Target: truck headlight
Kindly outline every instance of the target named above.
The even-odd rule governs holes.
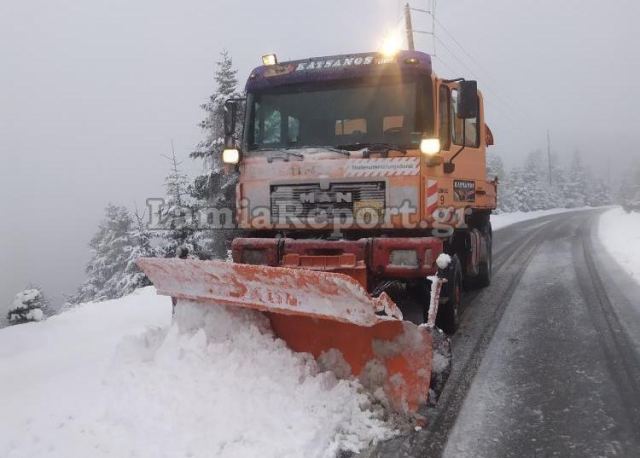
[[[432,156],[440,152],[441,148],[440,140],[437,138],[430,138],[426,139],[422,139],[420,145],[420,150],[424,155]]]
[[[276,65],[277,63],[277,58],[275,54],[271,53],[272,54],[267,54],[262,56],[262,59],[263,65],[268,66]]]
[[[222,155],[222,159],[224,163],[229,164],[236,164],[238,163],[240,158],[240,154],[238,149],[224,149]]]
[[[399,249],[397,250],[391,250],[389,258],[389,265],[395,266],[410,267],[418,267],[418,259],[416,250],[406,249]]]

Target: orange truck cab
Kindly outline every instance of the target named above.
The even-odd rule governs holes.
[[[486,179],[486,148],[494,142],[484,119],[483,100],[475,81],[439,79],[433,72],[430,55],[414,51],[401,51],[391,56],[369,53],[313,58],[260,66],[252,71],[247,82],[242,138],[234,138],[238,100],[228,101],[223,161],[240,172],[236,192],[238,225],[244,235],[232,241],[233,262],[345,273],[356,279],[373,297],[385,291],[400,304],[418,303],[414,321],[424,320],[429,288],[426,277],[437,272],[436,258],[443,252],[452,257],[438,315],[438,325],[447,332],[456,331],[462,287],[488,286],[491,273],[491,236],[490,213],[496,206],[497,183]]]

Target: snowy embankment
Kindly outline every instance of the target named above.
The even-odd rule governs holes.
[[[260,313],[192,304],[180,305],[172,325],[170,299],[156,295],[152,287],[118,300],[85,304],[43,322],[19,325],[0,330],[0,392],[3,400],[0,415],[0,457],[49,456],[136,457],[242,457],[333,456],[340,450],[358,450],[375,441],[393,435],[391,427],[382,421],[357,383],[337,380],[331,373],[319,372],[314,361],[308,356],[292,353],[283,342],[272,337],[266,319]]]
[[[614,208],[602,214],[599,221],[598,234],[600,240],[605,249],[634,280],[640,283],[640,213],[635,212],[629,213],[625,212],[622,208]]]
[[[575,211],[593,209],[593,207],[582,207],[578,208],[573,208],[569,209],[565,208],[560,208],[545,210],[539,210],[527,212],[518,211],[514,212],[495,214],[491,215],[492,230],[497,230],[507,226],[521,222],[546,216]]]

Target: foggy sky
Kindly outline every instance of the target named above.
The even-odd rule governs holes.
[[[162,196],[169,142],[173,138],[177,152],[191,172],[201,167],[186,157],[201,137],[196,125],[203,116],[199,106],[213,90],[213,69],[221,49],[228,49],[239,72],[241,84],[265,52],[275,51],[281,60],[378,49],[384,31],[399,24],[402,1],[390,0],[256,1],[200,0],[173,2],[162,0],[1,0],[0,11],[0,307],[29,282],[43,286],[45,293],[58,299],[62,291],[72,293],[81,281],[88,256],[87,245],[108,202],[142,207],[147,197]],[[612,165],[614,173],[637,154],[634,136],[640,120],[636,104],[640,97],[637,19],[640,7],[634,0],[606,2],[587,1],[439,0],[437,18],[474,59],[470,60],[442,29],[437,30],[442,43],[436,43],[435,71],[447,77],[476,77],[485,95],[486,117],[496,139],[495,150],[511,165],[532,150],[546,148],[546,130],[550,128],[554,151],[566,158],[579,148],[596,170]],[[432,52],[430,37],[418,34],[415,41],[419,50]],[[426,30],[431,24],[426,16],[414,12],[414,28]],[[427,8],[427,0],[411,2],[414,7]]]

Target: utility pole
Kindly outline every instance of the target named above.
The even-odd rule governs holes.
[[[436,0],[431,0],[431,11],[430,11],[432,26],[431,30],[432,36],[433,52],[433,56],[436,56]]]
[[[549,184],[552,185],[552,172],[551,151],[551,146],[550,133],[548,129],[547,132],[547,152],[548,158],[549,178]]]
[[[415,50],[412,22],[411,15],[411,9],[409,3],[406,3],[404,12],[405,16],[405,24],[407,43],[408,49],[412,51]]]

